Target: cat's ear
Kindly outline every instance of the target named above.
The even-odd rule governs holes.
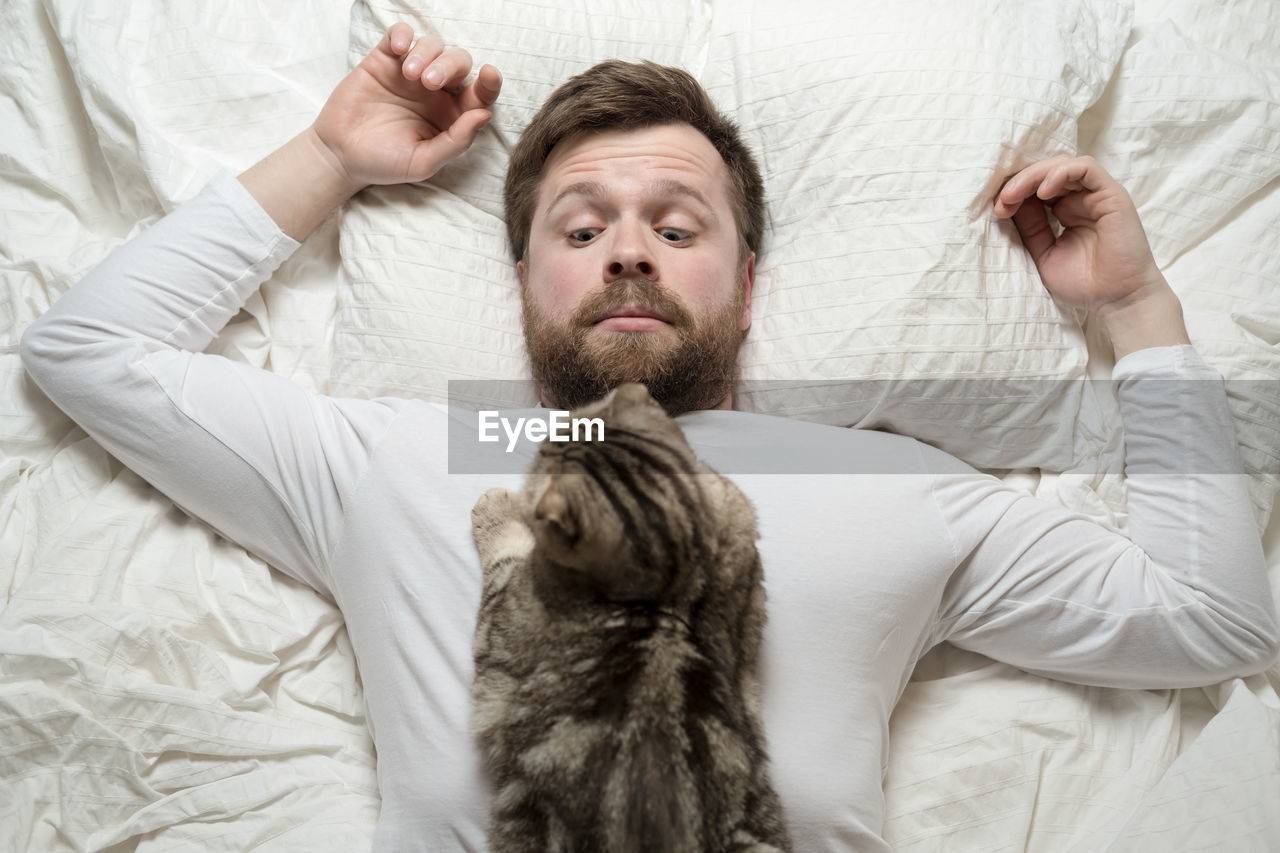
[[[572,543],[578,539],[578,525],[570,503],[559,488],[556,482],[552,481],[543,492],[535,507],[534,513],[535,519],[545,521],[559,529],[567,542]]]
[[[658,407],[644,384],[628,382],[619,386],[609,395],[621,404],[639,407],[643,406]]]

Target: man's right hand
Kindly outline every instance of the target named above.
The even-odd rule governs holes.
[[[473,67],[470,53],[458,47],[446,48],[437,35],[426,32],[414,43],[414,31],[407,23],[393,23],[381,41],[334,90],[311,128],[334,159],[334,164],[354,187],[426,180],[467,149],[492,115],[489,108],[498,97],[502,80],[497,68],[485,64],[470,84],[462,85]]]
[[[501,89],[501,76],[495,66],[484,65],[470,84],[462,85],[471,71],[472,59],[464,49],[446,48],[435,34],[426,34],[414,44],[412,27],[400,22],[390,27],[380,43],[338,84],[311,126],[239,176],[240,181],[286,234],[301,241],[339,205],[367,185],[425,181],[466,150],[492,115],[490,109]]]

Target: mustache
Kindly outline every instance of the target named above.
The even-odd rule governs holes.
[[[635,306],[659,316],[675,328],[689,328],[692,324],[692,316],[679,297],[658,282],[641,278],[625,278],[612,281],[602,290],[585,297],[570,317],[570,327],[576,329],[588,329],[612,312],[627,306]]]

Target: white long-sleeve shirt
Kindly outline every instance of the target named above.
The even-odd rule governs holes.
[[[1277,653],[1276,621],[1220,379],[1188,346],[1133,352],[1114,367],[1121,388],[1132,540],[1033,498],[909,438],[728,411],[693,412],[679,420],[698,455],[733,478],[757,507],[768,596],[768,620],[763,652],[764,718],[773,771],[798,850],[880,850],[889,716],[918,657],[943,639],[1040,674],[1097,685],[1169,687],[1210,683],[1263,669]],[[489,487],[520,488],[519,474],[449,474],[448,432],[474,424],[443,406],[407,399],[343,400],[313,394],[273,374],[200,352],[298,243],[285,236],[232,176],[222,173],[197,197],[112,254],[23,335],[22,358],[41,388],[103,446],[187,510],[278,568],[333,597],[344,614],[361,671],[383,802],[375,842],[378,851],[483,849],[489,796],[468,726],[472,636],[481,571],[470,532],[470,506]],[[788,456],[830,459],[843,473],[742,473],[790,469]],[[1204,380],[1177,383],[1178,394],[1160,393],[1156,377]],[[535,448],[525,443],[516,450],[526,462]]]

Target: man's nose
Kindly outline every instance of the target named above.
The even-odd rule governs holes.
[[[604,272],[604,281],[609,282],[621,278],[640,277],[657,281],[658,272],[654,255],[648,241],[645,229],[638,226],[626,225],[615,229],[615,238],[611,246]]]

